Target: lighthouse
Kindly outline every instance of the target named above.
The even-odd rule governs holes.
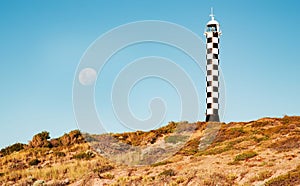
[[[206,84],[207,82],[206,89],[206,106],[207,104],[206,113],[206,122],[220,122],[219,113],[219,58],[219,39],[221,34],[220,27],[219,23],[215,20],[213,12],[213,9],[211,9],[211,15],[210,13],[211,20],[207,23],[206,28],[204,35],[206,36]]]

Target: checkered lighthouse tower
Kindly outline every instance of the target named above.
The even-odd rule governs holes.
[[[219,38],[221,34],[220,27],[219,23],[214,19],[213,10],[211,10],[211,15],[210,13],[211,20],[207,23],[206,28],[204,35],[206,36],[206,50],[207,48],[206,58],[207,62],[206,67],[207,74],[206,75],[206,80],[207,84],[206,89],[207,96],[206,101],[207,106],[206,113],[206,122],[218,122],[220,121],[219,116],[218,109],[219,111]]]

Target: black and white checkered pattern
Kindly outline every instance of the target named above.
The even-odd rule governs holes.
[[[207,62],[206,68],[207,72],[206,80],[207,84],[206,89],[207,96],[206,101],[207,105],[206,114],[206,121],[209,122],[218,122],[220,121],[218,112],[219,106],[219,101],[218,103],[219,95],[219,39],[220,33],[216,28],[215,32],[210,30],[205,33],[207,41],[206,48],[207,48],[207,52],[206,56]],[[208,27],[210,26],[209,24]]]

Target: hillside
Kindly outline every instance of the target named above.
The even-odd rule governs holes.
[[[1,150],[0,155],[0,185],[71,185],[75,186],[84,185],[244,185],[268,185],[272,186],[283,185],[300,185],[300,116],[286,116],[282,118],[265,118],[250,122],[212,123],[199,122],[195,123],[180,122],[180,123],[171,122],[165,127],[147,132],[140,131],[120,134],[108,134],[102,135],[82,134],[76,130],[52,140],[48,132],[43,132],[35,135],[29,144],[15,144]],[[137,150],[140,154],[136,155]]]

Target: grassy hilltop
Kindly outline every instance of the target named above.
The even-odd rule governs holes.
[[[159,129],[146,132],[139,131],[119,134],[93,135],[82,134],[77,130],[73,131],[58,138],[52,139],[47,131],[36,134],[28,144],[17,143],[5,148],[0,151],[0,185],[74,185],[168,185],[262,185],[300,185],[300,116],[286,116],[282,118],[265,118],[250,122],[214,123],[199,122],[195,123],[178,122],[180,123],[171,122],[166,126]],[[115,156],[118,149],[127,150],[139,148],[154,147],[158,144],[163,144],[165,148],[171,149],[177,144],[181,144],[179,149],[167,158],[157,161],[156,156],[144,156],[144,159],[139,159],[140,166],[131,166],[113,161],[113,157],[108,158],[99,151],[103,149]],[[154,152],[159,156],[163,155],[163,148]]]

